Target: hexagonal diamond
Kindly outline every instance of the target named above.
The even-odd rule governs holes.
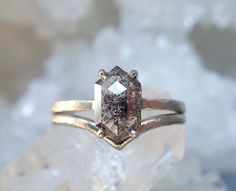
[[[99,79],[95,84],[95,99],[94,103],[95,107],[95,122],[98,127],[104,129],[106,136],[112,140],[116,143],[121,143],[129,137],[130,130],[136,130],[140,127],[141,123],[141,107],[142,109],[141,85],[137,79],[132,77],[126,72],[118,67],[114,67],[111,71],[107,73],[107,79]]]

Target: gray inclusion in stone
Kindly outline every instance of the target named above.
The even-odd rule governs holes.
[[[95,84],[95,102],[94,106],[95,112],[95,122],[98,127],[105,130],[105,136],[109,138],[118,144],[122,142],[129,137],[131,130],[136,130],[140,127],[141,121],[142,98],[141,93],[141,85],[136,77],[132,77],[122,69],[117,66],[106,74],[106,79],[99,79]]]

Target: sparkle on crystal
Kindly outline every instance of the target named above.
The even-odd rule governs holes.
[[[111,85],[108,89],[110,91],[116,95],[118,95],[124,92],[126,89],[120,82],[117,81]]]

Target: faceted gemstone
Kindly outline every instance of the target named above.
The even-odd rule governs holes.
[[[115,142],[120,143],[124,141],[129,135],[131,130],[135,130],[140,127],[141,121],[141,85],[137,79],[132,77],[127,73],[119,67],[115,67],[108,73],[106,79],[99,79],[95,84],[95,122],[98,127],[104,129],[106,136]]]

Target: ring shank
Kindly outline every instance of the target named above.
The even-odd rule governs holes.
[[[87,130],[91,132],[99,137],[99,131],[102,130],[98,128],[93,120],[80,116],[76,115],[77,112],[94,110],[95,105],[93,100],[71,100],[67,101],[61,101],[54,103],[52,108],[53,116],[52,120],[54,124],[61,125],[66,125]],[[185,108],[183,103],[179,101],[167,99],[160,99],[152,100],[142,99],[142,109],[165,110],[173,111],[168,114],[156,115],[146,119],[143,119],[140,126],[136,131],[138,136],[147,131],[152,129],[175,124],[181,124],[185,122],[185,115],[184,117]],[[115,149],[120,150],[126,145],[133,140],[137,138],[136,136],[130,135],[123,143],[117,144],[112,140],[105,136],[103,139],[112,145]]]
[[[55,102],[52,108],[52,112],[55,113],[73,112],[86,111],[92,110],[93,105],[93,101],[91,100],[71,100],[67,101],[61,101]]]
[[[94,101],[92,100],[70,100],[68,101],[60,101],[55,103],[52,108],[52,112],[55,113],[69,113],[73,112],[86,111],[93,110],[94,108]],[[142,109],[147,109],[164,110],[168,110],[173,111],[176,113],[184,113],[185,111],[185,107],[183,103],[179,101],[175,100],[167,99],[156,99],[152,100],[142,99]]]
[[[184,113],[185,111],[185,107],[184,103],[176,100],[168,99],[155,99],[153,100],[143,99],[143,109],[151,109],[162,110],[166,110],[173,111],[177,113]]]

